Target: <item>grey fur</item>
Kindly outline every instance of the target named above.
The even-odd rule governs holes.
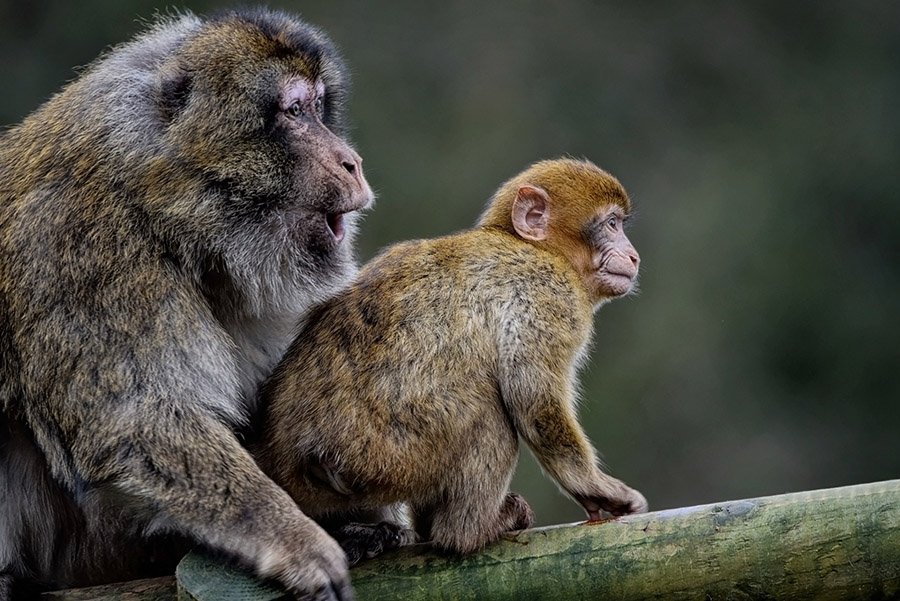
[[[233,62],[245,60],[240,44],[246,45],[247,60],[268,61],[256,43],[262,35],[293,48],[316,48],[331,112],[324,116],[324,125],[340,132],[340,104],[344,95],[343,64],[322,33],[281,13],[250,11],[204,21],[191,14],[162,19],[136,39],[113,49],[0,141],[0,601],[9,596],[13,580],[32,580],[47,586],[66,586],[124,579],[171,569],[180,549],[190,540],[224,551],[299,592],[333,590],[347,598],[346,563],[338,546],[296,508],[287,495],[260,472],[235,435],[254,413],[255,388],[284,352],[294,325],[311,305],[333,294],[356,270],[352,249],[355,216],[347,215],[345,241],[327,250],[313,218],[323,211],[349,211],[344,185],[308,176],[293,146],[265,138],[254,108],[272,101],[229,86],[220,100],[232,108],[216,114],[212,78],[231,78]],[[205,39],[220,40],[227,48],[204,64],[196,58]],[[183,108],[166,105],[168,88],[191,97]],[[199,91],[177,91],[182,78]],[[363,197],[372,194],[359,174]],[[196,129],[217,117],[224,123]]]

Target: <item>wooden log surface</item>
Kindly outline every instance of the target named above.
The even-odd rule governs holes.
[[[600,523],[548,527],[512,534],[481,552],[465,558],[441,557],[422,544],[362,563],[351,572],[358,600],[599,599],[747,600],[752,599],[900,599],[900,480],[885,482],[667,510]],[[213,601],[271,601],[289,598],[275,584],[259,582],[247,573],[215,562],[199,554],[191,554],[178,566],[178,600]],[[84,600],[90,597],[55,597]]]
[[[176,581],[174,576],[163,577],[78,589],[49,592],[41,595],[41,601],[175,601],[177,597]]]

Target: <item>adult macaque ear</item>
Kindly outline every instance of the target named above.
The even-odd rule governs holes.
[[[546,191],[539,187],[531,185],[523,185],[518,190],[513,203],[511,218],[514,229],[524,239],[536,241],[546,240],[549,233],[549,197]]]

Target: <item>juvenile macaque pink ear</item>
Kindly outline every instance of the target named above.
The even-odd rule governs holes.
[[[531,185],[523,185],[518,190],[512,209],[512,221],[514,229],[523,239],[538,241],[548,238],[549,214],[549,197],[546,191],[539,187]]]

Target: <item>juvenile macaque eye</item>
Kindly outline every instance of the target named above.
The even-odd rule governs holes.
[[[295,117],[299,117],[302,113],[302,107],[300,101],[295,101],[287,108],[287,112],[290,116]]]

